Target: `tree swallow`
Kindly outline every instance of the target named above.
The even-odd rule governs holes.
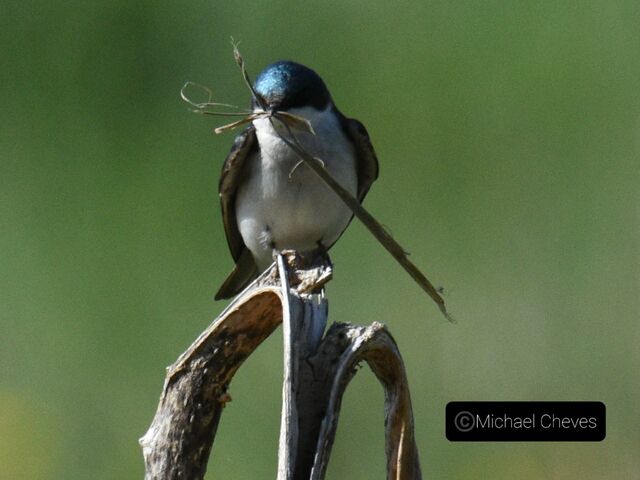
[[[219,189],[225,233],[235,266],[217,293],[215,299],[229,298],[237,294],[273,262],[273,252],[288,249],[304,252],[331,248],[351,221],[353,214],[337,195],[317,176],[279,136],[289,137],[290,133],[279,121],[266,117],[253,119],[252,124],[237,136],[223,166]],[[365,127],[358,120],[346,118],[336,107],[324,82],[316,72],[300,64],[289,61],[280,61],[266,67],[258,76],[254,85],[255,94],[260,98],[252,100],[252,110],[257,113],[265,105],[269,112],[285,112],[304,118],[310,122],[315,134],[292,123],[290,127],[301,146],[311,155],[322,160],[326,170],[361,203],[378,174],[378,162]]]

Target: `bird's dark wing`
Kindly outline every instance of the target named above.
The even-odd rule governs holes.
[[[223,165],[219,183],[219,193],[221,205],[223,221],[227,240],[233,259],[236,260],[240,257],[243,248],[246,248],[238,228],[235,211],[235,203],[236,193],[241,180],[245,161],[257,146],[255,131],[254,127],[250,126],[237,136],[231,149]]]
[[[219,184],[219,193],[224,227],[229,248],[236,265],[216,294],[215,299],[228,298],[240,292],[257,274],[257,267],[250,252],[244,243],[237,224],[235,208],[236,193],[241,180],[246,159],[257,150],[257,141],[254,127],[250,126],[240,134],[236,138],[223,166]]]
[[[357,198],[362,203],[373,182],[378,178],[378,160],[366,129],[362,123],[355,119],[351,119],[341,116],[341,121],[343,129],[346,134],[351,141],[355,149],[357,164],[357,175],[358,179],[357,192]]]

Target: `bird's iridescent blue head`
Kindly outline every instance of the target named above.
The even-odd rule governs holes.
[[[312,107],[318,110],[324,110],[331,101],[331,96],[324,82],[316,72],[300,64],[289,61],[279,61],[268,66],[257,76],[254,86],[255,91],[262,101],[272,110],[287,110],[297,107]],[[255,98],[252,103],[253,108],[258,107]]]

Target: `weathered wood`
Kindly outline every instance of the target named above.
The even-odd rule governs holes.
[[[282,320],[281,301],[276,287],[266,286],[251,291],[231,304],[199,337],[168,369],[162,393],[155,417],[148,431],[140,440],[144,455],[147,480],[174,479],[203,479],[211,447],[225,403],[230,400],[227,390],[232,377],[245,359],[272,333]]]
[[[284,366],[283,399],[279,453],[278,480],[288,480],[296,478],[308,478],[307,473],[301,473],[300,463],[303,463],[302,471],[310,471],[312,463],[305,457],[300,457],[300,446],[310,441],[310,433],[301,419],[306,417],[310,406],[300,401],[302,391],[306,389],[309,382],[306,360],[314,355],[326,327],[328,309],[326,300],[323,293],[309,293],[316,290],[308,287],[314,284],[313,277],[321,281],[330,278],[331,268],[328,263],[322,263],[318,266],[312,266],[300,280],[296,290],[290,288],[284,258],[280,256],[277,263],[280,278],[282,278]]]
[[[140,440],[145,460],[146,479],[202,479],[223,407],[230,398],[227,392],[232,377],[242,363],[279,324],[283,322],[284,358],[283,404],[279,447],[278,480],[324,479],[335,436],[342,396],[359,363],[367,362],[385,389],[385,416],[387,475],[389,479],[413,480],[421,478],[407,381],[402,360],[394,340],[383,325],[375,323],[368,327],[335,323],[323,338],[327,317],[327,304],[322,287],[331,277],[331,266],[325,256],[310,259],[288,252],[233,301],[225,310],[169,368],[156,414],[149,430]]]
[[[326,404],[326,409],[320,426],[311,475],[303,478],[320,479],[324,478],[332,446],[334,441],[342,398],[348,384],[355,374],[359,363],[365,361],[381,383],[385,392],[385,425],[387,468],[387,478],[397,480],[415,480],[421,478],[418,452],[414,434],[414,423],[407,378],[401,356],[394,340],[384,325],[374,322],[371,326],[365,327],[340,323],[334,324],[326,334],[315,358],[311,359],[310,369],[315,372],[320,371],[325,375],[317,389],[313,399],[315,405],[320,404],[319,395]]]

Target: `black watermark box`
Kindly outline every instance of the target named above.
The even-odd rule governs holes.
[[[451,441],[601,441],[606,437],[606,408],[603,402],[503,402],[456,402],[446,404],[445,426],[446,438]]]

